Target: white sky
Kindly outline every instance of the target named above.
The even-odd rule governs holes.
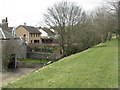
[[[6,17],[8,17],[8,20],[9,26],[14,26],[23,25],[25,21],[27,24],[28,25],[34,26],[38,26],[42,25],[43,19],[43,14],[46,13],[47,8],[51,6],[55,3],[58,2],[59,2],[64,0],[0,0],[0,24],[3,18],[4,19]],[[79,4],[77,5],[82,5],[82,7],[86,10],[91,10],[102,3],[102,0],[66,0],[64,1],[69,1],[76,2]]]

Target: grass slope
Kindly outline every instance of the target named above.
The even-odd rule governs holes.
[[[118,49],[117,44],[118,44],[117,40],[113,39],[114,40],[109,41],[103,45],[98,45],[92,48],[77,54],[64,58],[63,59],[59,61],[42,68],[24,77],[12,84],[8,84],[8,85],[4,87],[11,88],[117,88],[118,86]]]
[[[18,63],[19,61],[24,62],[35,63],[46,63],[52,60],[46,60],[34,59],[21,59],[19,60],[18,59]]]

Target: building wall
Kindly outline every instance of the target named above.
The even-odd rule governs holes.
[[[2,71],[4,71],[2,72],[7,71],[8,67],[9,62],[10,64],[11,55],[14,54],[15,54],[15,50],[13,49],[15,49],[15,45],[13,40],[2,40]]]
[[[29,41],[29,32],[24,29],[26,28],[24,28],[21,26],[16,29],[16,34],[19,38],[20,37],[24,38],[24,34],[26,34],[25,41],[26,39],[28,43]]]
[[[33,33],[28,35],[30,36],[29,39],[29,43],[31,43],[31,39],[33,44],[34,42],[34,40],[39,40],[39,43],[41,43],[41,34],[36,34],[38,33],[34,34]]]
[[[15,40],[16,44],[15,46],[16,50],[15,48],[16,58],[19,59],[25,59],[26,57],[27,49],[27,45],[19,39],[17,39]]]
[[[2,70],[2,41],[0,39],[0,73]]]

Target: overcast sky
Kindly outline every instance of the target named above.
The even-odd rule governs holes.
[[[46,13],[47,8],[51,6],[57,2],[63,1],[64,0],[0,0],[0,24],[2,20],[2,19],[6,17],[8,17],[9,26],[15,26],[15,27],[19,25],[23,25],[25,21],[27,24],[28,25],[33,26],[37,26],[41,25],[41,24],[43,21],[43,14]],[[76,2],[77,2],[77,4],[82,6],[85,10],[90,10],[94,9],[94,8],[102,3],[102,0],[66,0],[64,1]]]

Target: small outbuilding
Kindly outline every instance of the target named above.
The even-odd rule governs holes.
[[[4,30],[3,31],[1,27],[0,30],[0,57],[1,55],[0,60],[2,63],[2,71],[5,71],[9,68],[15,68],[15,62],[16,64],[15,59],[15,46],[16,48],[15,43],[15,39],[16,39],[18,38],[14,37],[10,34]]]
[[[26,44],[21,40],[17,37],[12,35],[11,33],[7,32],[7,25],[4,29],[3,27],[4,25],[1,25],[0,28],[0,65],[1,63],[0,67],[2,72],[7,71],[7,70],[12,68],[16,68],[17,63],[16,65],[16,59],[19,58],[26,58]],[[5,21],[4,19],[4,23],[2,21],[2,24],[5,24],[5,23],[7,20]]]

